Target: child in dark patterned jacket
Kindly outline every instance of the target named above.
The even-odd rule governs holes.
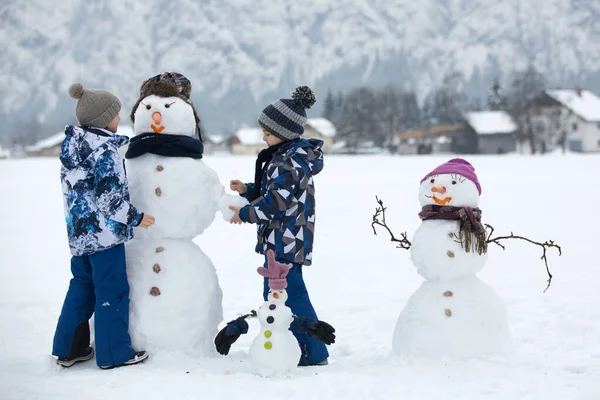
[[[57,357],[57,363],[64,367],[69,367],[78,362],[89,360],[94,356],[94,350],[90,345],[89,319],[95,314],[95,348],[97,366],[103,369],[139,363],[148,357],[148,352],[132,349],[129,331],[129,288],[126,272],[124,243],[133,238],[133,226],[147,228],[154,223],[154,218],[138,211],[130,202],[124,161],[118,148],[128,143],[128,137],[115,135],[120,120],[119,113],[121,104],[117,97],[107,91],[84,89],[81,84],[75,83],[69,89],[69,94],[77,100],[76,115],[81,126],[67,126],[60,156],[61,166],[61,179],[71,259],[72,278],[63,305],[55,333],[52,354]]]
[[[263,132],[263,139],[269,147],[260,152],[256,162],[254,183],[244,183],[236,179],[230,182],[230,188],[249,200],[250,204],[242,208],[228,207],[235,212],[230,222],[236,224],[247,222],[257,224],[258,241],[255,252],[265,255],[269,249],[275,252],[277,262],[293,264],[287,276],[288,288],[288,299],[286,304],[297,317],[307,317],[317,320],[317,315],[310,300],[302,274],[302,267],[312,263],[312,256],[315,221],[315,192],[313,176],[319,173],[323,167],[322,140],[301,138],[307,119],[305,110],[311,107],[316,100],[310,88],[303,86],[295,90],[291,99],[280,99],[265,108],[259,117],[258,122]],[[302,353],[299,366],[328,364],[328,352],[324,343],[308,334],[295,320],[290,327],[299,342]],[[266,302],[269,289],[268,282],[265,277],[263,295]],[[264,266],[268,268],[266,260]]]

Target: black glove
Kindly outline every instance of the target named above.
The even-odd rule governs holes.
[[[218,352],[223,355],[228,355],[231,345],[238,339],[241,334],[246,334],[248,331],[248,324],[244,317],[240,317],[235,320],[231,321],[219,332],[215,338],[214,342],[216,346]]]
[[[298,320],[298,330],[311,336],[315,337],[323,342],[328,345],[335,343],[335,330],[332,326],[325,322],[306,317],[299,317]]]

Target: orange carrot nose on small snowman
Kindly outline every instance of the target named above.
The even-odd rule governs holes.
[[[150,125],[152,129],[155,133],[161,133],[165,128],[165,127],[161,125],[162,121],[162,116],[160,112],[155,112],[152,114],[152,118],[154,122],[155,123]]]

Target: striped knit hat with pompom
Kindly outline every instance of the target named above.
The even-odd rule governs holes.
[[[302,86],[295,89],[292,95],[292,99],[281,99],[276,101],[265,108],[261,113],[258,120],[260,126],[270,133],[284,140],[291,140],[299,138],[304,132],[304,126],[307,120],[306,112],[305,110],[310,108],[316,102],[315,95],[309,87]]]

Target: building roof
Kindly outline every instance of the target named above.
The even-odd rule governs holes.
[[[0,158],[6,158],[11,156],[11,153],[9,149],[1,147],[3,146],[1,144],[0,147]]]
[[[332,122],[325,118],[308,118],[306,125],[310,125],[313,129],[325,137],[335,137],[337,132],[335,127]]]
[[[64,141],[65,135],[64,131],[61,131],[34,144],[26,147],[26,152],[34,152],[39,151],[53,147],[59,145]]]
[[[593,93],[587,90],[546,90],[545,93],[584,120],[591,122],[600,122],[600,98]]]
[[[238,139],[242,145],[264,145],[263,138],[263,134],[262,129],[258,128],[241,128],[236,131],[235,135]]]
[[[221,144],[225,142],[231,138],[231,134],[213,134],[211,135],[205,135],[204,134],[203,139],[217,145]]]
[[[505,134],[517,131],[518,127],[510,115],[504,111],[483,111],[479,112],[468,112],[465,116],[469,124],[477,133],[482,135],[495,134]]]
[[[27,152],[35,152],[61,145],[65,137],[65,131],[60,131],[51,136],[39,141],[36,143],[25,148]],[[118,135],[126,136],[130,138],[135,135],[133,127],[129,125],[119,125],[117,132]]]
[[[464,125],[460,123],[450,124],[437,125],[433,126],[423,129],[418,129],[405,131],[398,134],[401,139],[405,139],[417,137],[435,136],[444,135],[464,128]]]

